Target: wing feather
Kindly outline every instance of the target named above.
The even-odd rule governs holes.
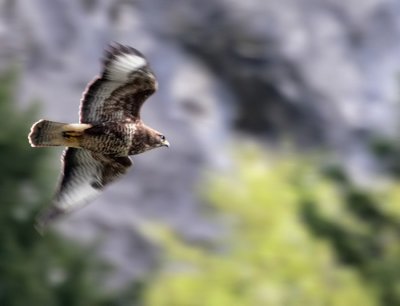
[[[63,215],[84,205],[99,195],[104,187],[125,173],[132,163],[129,157],[111,157],[100,154],[96,154],[84,149],[67,148],[64,153],[63,158],[63,171],[60,184],[53,201],[52,205],[39,216],[37,224],[39,229],[44,229],[48,223],[54,221]]]
[[[146,59],[140,52],[133,48],[118,44],[109,48],[106,54],[103,63],[104,67],[101,76],[90,83],[85,91],[81,100],[80,115],[80,123],[90,123],[104,121],[134,121],[140,118],[140,109],[147,97],[156,91],[157,86],[157,82],[154,74],[150,68]]]

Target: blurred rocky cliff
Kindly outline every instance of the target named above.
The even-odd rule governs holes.
[[[149,271],[157,262],[158,248],[142,236],[137,229],[142,220],[162,220],[188,239],[202,241],[214,236],[219,227],[201,216],[201,203],[197,196],[204,169],[225,166],[229,161],[226,148],[230,137],[237,132],[268,142],[278,142],[282,138],[289,138],[301,148],[320,146],[332,149],[339,154],[347,166],[362,172],[369,166],[369,156],[364,148],[369,137],[377,134],[396,135],[398,91],[397,76],[400,66],[400,2],[388,0],[343,1],[327,0],[251,0],[247,1],[229,0],[210,1],[186,0],[85,0],[79,1],[57,0],[1,0],[0,5],[0,68],[4,69],[15,62],[22,71],[18,102],[23,106],[38,100],[44,103],[41,117],[68,122],[77,121],[79,101],[84,87],[98,73],[103,49],[111,41],[129,44],[145,53],[159,79],[160,89],[143,108],[143,117],[148,124],[165,133],[173,146],[168,150],[157,150],[135,158],[134,170],[107,190],[101,198],[64,221],[60,227],[63,232],[85,243],[102,237],[98,252],[117,266],[116,286]]]

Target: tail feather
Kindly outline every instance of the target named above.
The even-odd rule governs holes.
[[[32,147],[60,146],[79,147],[79,139],[82,135],[84,130],[90,126],[86,124],[69,124],[44,120],[40,120],[33,125],[30,133],[28,137],[30,143]]]

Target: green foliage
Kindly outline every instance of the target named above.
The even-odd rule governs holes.
[[[100,290],[102,281],[106,276],[106,270],[104,266],[94,259],[90,251],[81,249],[51,232],[42,237],[33,229],[34,218],[38,210],[48,203],[54,189],[56,173],[50,168],[51,162],[57,156],[50,156],[46,149],[31,149],[27,140],[27,134],[32,123],[34,109],[22,112],[18,110],[14,104],[14,99],[16,79],[15,73],[10,72],[0,77],[0,192],[1,196],[0,225],[0,305],[15,306],[24,306],[63,305],[67,306],[114,305],[122,305],[117,298],[107,294]]]
[[[398,239],[394,233],[386,237],[378,236],[376,240],[385,238],[387,242],[375,241],[380,246],[386,248],[387,255],[384,267],[373,252],[374,229],[386,226],[386,216],[390,215],[390,209],[400,213],[400,202],[395,199],[385,199],[391,202],[385,208],[375,204],[376,197],[352,188],[352,192],[344,193],[343,188],[348,180],[340,171],[331,171],[331,177],[318,169],[313,161],[291,156],[276,158],[270,156],[268,160],[254,149],[238,154],[236,171],[213,180],[207,191],[207,198],[221,213],[224,222],[230,229],[230,233],[213,252],[182,244],[172,235],[164,234],[163,238],[169,252],[169,259],[160,276],[146,292],[147,305],[193,306],[250,305],[270,306],[289,305],[309,306],[316,305],[380,305],[383,280],[396,282],[386,285],[394,290],[400,283],[383,275],[388,272],[392,277],[398,272],[396,266],[400,263]],[[358,268],[371,260],[371,269],[366,269],[364,273]],[[361,239],[371,239],[370,245]]]
[[[340,260],[344,263],[353,266],[368,283],[376,289],[381,305],[400,305],[400,192],[400,186],[398,182],[394,182],[378,190],[368,190],[356,186],[343,174],[344,180],[338,180],[334,177],[329,176],[332,187],[331,195],[337,200],[335,213],[328,207],[329,202],[321,200],[321,194],[313,192],[306,196],[303,201],[303,213],[306,223],[314,234],[331,242]]]
[[[389,174],[398,179],[400,178],[400,146],[398,143],[397,138],[392,139],[384,137],[376,137],[371,141],[370,145],[372,153],[379,159],[380,165],[383,171]]]

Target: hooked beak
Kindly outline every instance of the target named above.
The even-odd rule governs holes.
[[[169,140],[165,140],[162,142],[162,146],[169,147],[170,145],[171,144],[167,141]]]

